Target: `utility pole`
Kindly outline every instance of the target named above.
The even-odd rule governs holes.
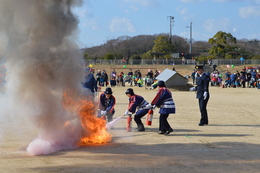
[[[172,44],[172,28],[174,20],[174,17],[172,16],[167,16],[167,18],[170,18],[170,29],[169,40]]]
[[[192,53],[192,22],[190,22],[190,26],[186,26],[186,28],[190,28],[190,42],[189,40],[190,44],[190,53]]]

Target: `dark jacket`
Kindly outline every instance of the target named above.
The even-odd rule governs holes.
[[[209,96],[209,85],[210,79],[209,75],[208,75],[204,73],[200,76],[199,74],[197,77],[197,81],[196,92],[197,90],[196,98],[200,99],[204,98],[203,96],[204,92],[207,92]]]
[[[149,104],[142,96],[136,95],[135,94],[133,95],[129,98],[128,110],[133,113],[137,112],[136,111],[136,109],[140,109],[141,107],[141,109],[145,107],[145,106]]]
[[[85,88],[89,89],[90,91],[94,93],[96,90],[97,92],[97,83],[95,79],[93,74],[91,72],[89,73],[85,76],[85,80],[82,82],[82,86]]]
[[[100,110],[104,110],[111,114],[114,114],[115,113],[115,109],[114,109],[116,102],[116,100],[114,96],[112,95],[108,98],[107,99],[105,93],[102,93],[100,96],[100,101],[99,108]]]

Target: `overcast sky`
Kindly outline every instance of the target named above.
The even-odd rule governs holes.
[[[79,43],[80,47],[90,47],[104,44],[107,40],[114,39],[120,36],[155,35],[153,34],[170,33],[170,16],[175,17],[172,26],[172,35],[176,35],[190,39],[190,24],[192,21],[192,38],[196,41],[206,41],[219,31],[229,32],[238,39],[246,38],[247,39],[260,39],[260,0],[83,0],[84,2],[83,6],[74,10],[78,16],[80,21],[79,28]]]

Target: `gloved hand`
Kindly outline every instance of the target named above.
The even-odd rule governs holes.
[[[126,110],[124,115],[128,115],[130,113],[128,112],[130,111]]]
[[[103,115],[103,116],[107,114],[107,111],[101,111],[101,115]]]
[[[149,103],[149,104],[144,107],[144,109],[149,109],[153,107],[152,104]]]
[[[203,95],[204,99],[205,100],[206,100],[208,93],[206,92],[205,91]]]
[[[188,91],[196,91],[196,87],[192,87],[188,89],[190,90]]]

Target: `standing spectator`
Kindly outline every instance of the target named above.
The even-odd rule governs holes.
[[[145,82],[146,86],[151,86],[154,80],[153,75],[153,71],[149,69],[148,68],[148,72],[146,76],[148,77],[145,79]]]
[[[148,69],[148,72],[146,76],[149,78],[153,78],[153,74],[152,70]]]
[[[98,85],[101,86],[100,84],[101,72],[99,69],[96,74],[96,80]]]
[[[109,87],[107,87],[105,91],[100,96],[99,108],[101,112],[101,115],[106,116],[107,116],[108,123],[109,122],[113,120],[113,116],[115,112],[114,106],[115,108],[116,101],[115,97],[112,95],[113,93],[111,88]]]
[[[240,76],[240,74],[237,70],[236,73],[237,78],[241,77]]]
[[[131,87],[132,85],[132,83],[133,73],[131,68],[130,71],[128,73],[128,79],[127,77],[128,84],[129,82]]]
[[[158,134],[162,134],[166,135],[170,134],[173,130],[167,120],[169,114],[175,114],[175,104],[172,97],[172,93],[166,88],[165,83],[164,81],[159,81],[157,85],[158,85],[159,89],[156,95],[150,105],[152,106],[155,105],[155,106],[160,108],[159,113],[160,113],[159,122],[159,130]]]
[[[155,70],[154,78],[155,78],[160,74],[159,71]]]
[[[136,86],[137,85],[138,77],[138,70],[135,70],[134,73],[134,85]]]
[[[235,84],[237,77],[237,73],[234,73],[230,75],[230,79],[231,85],[233,87],[237,86]]]
[[[195,80],[196,70],[194,70],[191,74],[193,84],[195,84]]]
[[[216,71],[217,66],[214,62],[213,67],[213,71]]]
[[[121,72],[118,77],[119,85],[121,83],[122,86],[125,87],[124,78],[125,74],[122,72]]]
[[[222,86],[222,74],[220,74],[218,73],[217,81],[217,85],[220,86]]]
[[[210,96],[209,91],[209,87],[210,77],[204,73],[204,66],[200,65],[199,65],[195,68],[197,68],[198,77],[197,82],[197,86],[195,87],[190,88],[190,91],[196,91],[196,97],[199,101],[199,105],[201,116],[201,117],[200,121],[198,125],[201,126],[208,125],[208,121],[207,106],[208,101]]]
[[[126,110],[125,115],[129,114],[129,111],[131,114],[135,113],[134,118],[135,121],[137,125],[137,131],[145,131],[144,125],[143,124],[141,120],[141,118],[147,114],[149,110],[145,107],[149,104],[142,96],[138,95],[135,94],[132,88],[128,88],[125,93],[128,98],[129,96],[129,102],[127,112]],[[136,109],[138,109],[137,113],[136,110]]]
[[[227,70],[225,74],[226,81],[227,80],[229,80],[231,73]]]
[[[211,66],[212,64],[212,59],[208,59],[208,65]]]
[[[248,72],[246,74],[247,83],[247,87],[250,87],[250,83],[252,76],[251,71],[249,69]]]
[[[257,81],[256,73],[257,75],[257,73],[255,69],[253,69],[252,74],[252,78],[256,79],[254,80]]]
[[[139,69],[137,71],[137,76],[138,78],[142,78],[142,75]]]
[[[128,76],[131,76],[132,78],[133,74],[132,69],[130,69],[129,73],[128,71]]]
[[[114,80],[117,74],[116,70],[114,68],[111,73],[111,78],[114,78]]]
[[[102,80],[103,78],[102,82],[103,80],[103,85],[101,86],[107,86],[108,84],[108,75],[104,69],[101,76]]]
[[[244,87],[245,89],[246,79],[247,81],[246,76],[246,69],[243,69],[240,73],[240,77],[239,78],[243,89]]]
[[[185,59],[186,58],[182,57],[182,65],[185,65]]]
[[[85,70],[85,78],[83,82],[82,81],[82,85],[84,89],[83,93],[85,96],[89,96],[90,94],[92,101],[94,98],[95,92],[97,92],[97,83],[94,77],[93,73],[91,73],[91,68],[87,67]]]
[[[116,74],[117,74],[114,68],[111,74],[111,78],[110,83],[111,87],[117,86],[116,85]]]

